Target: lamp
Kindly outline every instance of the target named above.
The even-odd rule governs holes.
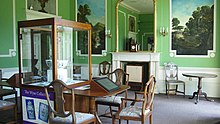
[[[106,37],[111,38],[112,37],[112,33],[111,35],[110,30],[107,30],[105,31]]]
[[[165,36],[168,34],[168,28],[167,26],[165,31],[165,27],[160,27],[160,35]]]

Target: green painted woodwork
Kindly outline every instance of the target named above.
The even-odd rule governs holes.
[[[127,41],[128,43],[128,38],[127,40],[128,35],[126,31],[127,29],[126,24],[128,23],[125,23],[127,19],[125,18],[127,17],[125,13],[122,13],[120,10],[118,14],[119,15],[118,18],[119,16],[118,22],[119,26],[118,24],[119,31],[118,29],[119,35],[118,33],[119,38],[118,36],[119,46],[119,51],[123,51],[123,50],[127,49],[126,46]]]
[[[0,18],[1,16],[0,23],[0,28],[1,26],[0,35],[0,54],[3,55],[8,55],[9,53],[9,49],[13,49],[14,47],[14,38],[13,19],[13,1],[16,2],[15,0],[3,0],[1,1],[0,10]],[[0,68],[7,67],[17,67],[18,60],[16,55],[15,57],[0,57]],[[15,38],[16,40],[16,37]]]
[[[156,23],[157,27],[157,46],[156,51],[160,53],[160,65],[168,61],[172,61],[177,64],[181,67],[199,67],[204,68],[202,67],[213,68],[220,68],[220,52],[218,48],[220,44],[220,36],[218,35],[220,31],[220,17],[220,1],[216,0],[217,5],[216,6],[216,52],[214,58],[203,58],[181,57],[170,57],[169,53],[170,35],[164,37],[159,35],[159,27],[163,26],[168,27],[170,26],[170,10],[169,6],[170,6],[169,0],[157,0],[156,4],[156,11],[157,19]],[[12,5],[12,0],[1,0],[0,11],[1,19],[0,23],[1,27],[0,34],[0,44],[1,42],[0,50],[0,54],[8,51],[9,47],[12,47],[12,36],[13,38],[12,29],[12,15],[11,13],[13,9],[11,3]],[[117,0],[106,0],[108,5],[107,10],[107,29],[111,30],[112,37],[107,39],[107,56],[96,56],[92,57],[92,64],[96,64],[104,60],[111,61],[111,56],[110,52],[115,52],[115,23],[116,25],[115,18],[115,8]],[[58,0],[58,15],[63,17],[65,19],[75,20],[75,0],[65,0],[65,2]],[[14,57],[0,57],[0,68],[7,68],[18,67],[18,54]],[[25,10],[26,0],[15,0],[16,18],[16,22],[20,20],[25,20]],[[78,61],[83,63],[83,57],[79,57],[82,59]],[[17,29],[17,23],[15,28]],[[144,25],[140,27],[145,27]],[[15,38],[17,39],[17,34]],[[148,27],[145,28],[148,30]],[[75,52],[75,45],[74,50]],[[140,18],[141,20],[141,15]],[[120,48],[121,50],[121,45]]]
[[[0,25],[2,33],[1,31],[0,35],[1,46],[0,53],[3,54],[9,54],[9,49],[13,49],[13,42],[14,44],[13,35],[13,9],[11,9],[13,6],[13,0],[2,0],[3,4],[6,4],[4,5],[8,7],[0,7],[0,17],[4,17],[4,19],[0,19]],[[7,41],[6,39],[7,37]],[[9,15],[11,16],[8,16]]]

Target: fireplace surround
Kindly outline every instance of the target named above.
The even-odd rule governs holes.
[[[142,62],[142,63],[144,62],[149,63],[149,75],[154,75],[157,81],[159,77],[159,67],[160,57],[160,53],[156,52],[144,52],[140,51],[138,52],[111,52],[112,56],[112,70],[115,70],[117,68],[123,68],[123,62]]]

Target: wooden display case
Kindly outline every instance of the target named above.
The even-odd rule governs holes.
[[[19,66],[20,80],[21,84],[36,85],[44,85],[53,80],[58,79],[63,81],[69,85],[75,84],[79,81],[73,80],[73,65],[82,59],[82,58],[76,56],[74,52],[74,46],[77,45],[74,36],[76,36],[76,32],[85,32],[85,38],[88,42],[88,56],[83,58],[84,63],[87,63],[88,76],[83,78],[82,81],[87,81],[91,80],[91,25],[62,19],[60,18],[51,18],[47,19],[43,19],[24,21],[18,21],[19,47]]]
[[[91,67],[91,25],[62,19],[60,18],[50,18],[46,19],[18,21],[18,31],[19,65],[19,83],[21,90],[21,99],[22,119],[23,123],[41,123],[43,124],[48,123],[48,116],[41,114],[48,114],[46,110],[47,108],[47,102],[45,98],[43,87],[48,84],[55,79],[59,79],[65,82],[68,86],[72,88],[90,83],[92,78]],[[75,38],[79,32],[83,32],[85,35],[83,40],[87,43],[88,55],[83,57],[83,58],[76,55],[75,50],[77,44],[76,43]],[[84,63],[82,64],[86,65],[83,69],[87,72],[80,72],[83,73],[87,73],[87,75],[78,79],[73,79],[73,70],[74,64]],[[50,91],[51,97],[53,97],[53,93]],[[53,98],[51,98],[51,102],[53,103]]]

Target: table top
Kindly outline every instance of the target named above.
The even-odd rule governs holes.
[[[218,76],[216,74],[204,73],[183,73],[182,75],[187,77],[191,77],[204,78],[214,78]]]
[[[7,81],[0,81],[0,86],[5,86],[12,87]]]
[[[118,94],[123,92],[129,89],[131,87],[126,85],[121,85],[118,90],[113,91],[111,92],[105,93],[97,91],[93,91],[89,89],[85,90],[76,90],[75,88],[74,92],[75,94],[84,96],[93,97],[97,97],[110,96]]]

